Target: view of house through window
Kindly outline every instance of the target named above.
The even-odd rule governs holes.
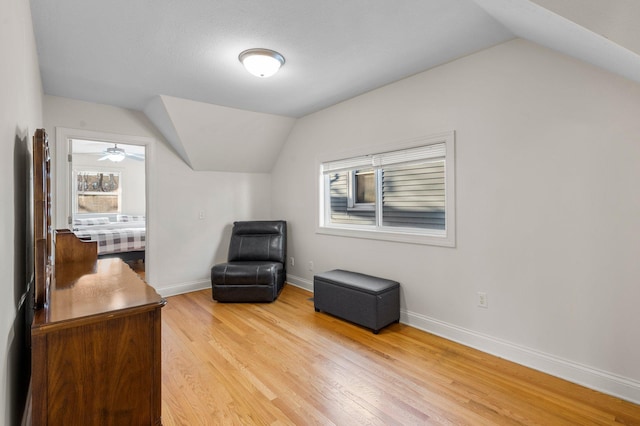
[[[440,244],[451,245],[453,236],[454,176],[454,141],[453,132],[415,142],[424,144],[400,149],[373,153],[321,163],[321,212],[319,220],[320,232],[345,235],[369,238],[394,239],[391,234],[426,236],[442,240]]]
[[[369,206],[373,207],[375,205],[376,197],[376,192],[374,171],[371,169],[367,170],[356,170],[351,172],[353,176],[352,185],[354,186],[353,191],[355,195],[351,207],[358,206]]]

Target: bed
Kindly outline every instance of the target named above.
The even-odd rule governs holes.
[[[76,218],[74,221],[74,227],[73,231],[79,239],[90,241],[97,241],[98,245],[98,258],[119,257],[125,261],[144,260],[145,256],[146,230],[145,216],[123,215],[118,215],[114,217],[108,217]]]

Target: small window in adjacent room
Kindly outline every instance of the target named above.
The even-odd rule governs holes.
[[[119,171],[99,172],[82,170],[84,171],[74,171],[76,178],[74,213],[79,214],[104,213],[120,213],[121,197],[121,177]]]
[[[318,232],[327,234],[449,246],[455,246],[454,132],[423,138],[385,150],[357,155],[321,163],[319,224]]]

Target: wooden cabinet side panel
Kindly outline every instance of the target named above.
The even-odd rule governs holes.
[[[110,320],[103,324],[104,329],[100,333],[106,333],[106,337],[93,346],[95,359],[100,360],[103,364],[98,366],[105,373],[100,373],[95,376],[98,380],[96,385],[104,399],[103,401],[95,401],[94,412],[101,412],[109,420],[106,424],[114,425],[131,424],[149,424],[152,417],[151,406],[151,398],[153,394],[153,351],[154,339],[152,316],[150,312],[144,312],[139,314]]]
[[[33,425],[46,425],[48,413],[47,384],[48,371],[47,366],[47,339],[45,335],[32,336],[32,375],[31,379],[32,401],[32,411],[31,416]]]
[[[48,374],[47,398],[48,404],[48,425],[65,424],[75,424],[70,421],[83,411],[84,400],[87,393],[91,391],[91,384],[88,379],[84,366],[86,362],[86,355],[83,347],[85,337],[81,328],[71,328],[47,335],[47,357],[46,361]]]
[[[157,329],[154,310],[112,318],[99,322],[65,329],[49,334],[47,342],[48,361],[47,422],[41,424],[58,425],[80,424],[87,425],[157,424],[160,414],[155,412],[161,401],[155,401],[160,384],[156,377],[156,365],[161,355],[156,350]]]
[[[159,307],[152,312],[151,311],[154,332],[153,343],[153,376],[152,399],[151,403],[152,417],[155,421],[155,425],[161,425],[161,407],[162,398],[161,395],[162,381],[161,362],[162,364],[161,347],[162,336],[161,327],[161,308]]]

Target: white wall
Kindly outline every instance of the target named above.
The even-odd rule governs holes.
[[[638,336],[640,288],[640,198],[637,191],[640,180],[640,85],[523,40],[514,40],[387,86],[298,120],[272,173],[273,215],[290,221],[289,255],[295,257],[295,267],[289,269],[289,280],[310,288],[314,272],[342,268],[399,280],[402,286],[402,321],[509,358],[640,403],[640,340]],[[316,158],[351,149],[408,139],[455,129],[456,133],[457,248],[447,248],[367,240],[315,234],[316,214]],[[488,293],[489,309],[477,308],[478,291]],[[313,273],[307,269],[309,260],[316,264]]]
[[[209,286],[210,268],[214,263],[226,260],[230,228],[233,221],[270,218],[270,174],[258,174],[218,172],[195,172],[181,160],[162,138],[142,112],[45,95],[44,106],[45,123],[51,139],[55,138],[55,127],[61,127],[155,138],[151,163],[148,221],[147,279],[161,294],[167,295]],[[204,212],[205,218],[199,219],[200,212]]]
[[[0,115],[0,147],[3,153],[0,157],[0,286],[0,301],[0,423],[8,425],[17,424],[22,415],[28,382],[29,361],[25,338],[27,332],[25,316],[31,308],[25,295],[33,264],[28,252],[32,246],[27,243],[32,236],[32,223],[29,219],[30,206],[29,202],[31,182],[29,182],[33,132],[42,125],[42,92],[30,11],[29,2],[21,0],[8,0],[0,3]]]

